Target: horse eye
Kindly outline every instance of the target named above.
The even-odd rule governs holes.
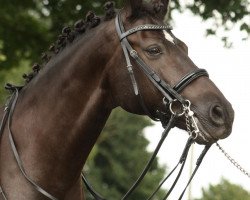
[[[146,53],[147,51],[148,55],[153,56],[157,56],[161,54],[162,54],[162,52],[160,48],[158,47],[150,47],[146,49]]]

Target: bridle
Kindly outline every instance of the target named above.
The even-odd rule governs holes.
[[[132,57],[141,70],[152,83],[162,94],[164,98],[164,103],[168,102],[170,105],[174,101],[179,101],[183,105],[187,103],[186,100],[178,93],[182,90],[190,83],[194,80],[202,76],[209,76],[205,69],[197,69],[187,74],[173,87],[168,84],[156,74],[152,67],[148,66],[138,54],[136,50],[131,46],[127,38],[128,36],[140,31],[147,31],[154,30],[152,31],[161,30],[166,30],[168,31],[172,29],[172,27],[168,25],[158,25],[150,24],[140,25],[133,28],[127,31],[126,32],[121,18],[121,13],[119,12],[116,17],[115,22],[116,29],[127,64],[126,68],[127,68],[131,81],[135,95],[139,97],[139,101],[146,114],[152,119],[156,121],[162,117],[161,115],[158,116],[158,119],[151,114],[148,109],[144,102],[143,98],[141,94],[133,71],[133,67],[131,63],[130,57]],[[159,111],[158,114],[161,114]]]
[[[172,87],[162,79],[157,74],[152,68],[146,64],[136,51],[130,44],[127,37],[139,31],[162,30],[171,31],[172,27],[168,25],[155,25],[151,24],[141,25],[135,27],[127,31],[126,32],[121,18],[121,12],[118,12],[115,21],[116,30],[119,37],[122,49],[126,60],[128,73],[129,73],[135,95],[140,97],[140,103],[147,114],[151,115],[147,108],[141,95],[139,89],[133,70],[133,67],[131,63],[130,57],[132,57],[141,70],[157,89],[162,93],[163,97],[163,101],[166,107],[168,107],[173,117],[174,116],[179,117],[185,114],[186,120],[187,128],[190,129],[190,125],[189,121],[191,121],[191,125],[196,129],[193,131],[190,130],[189,133],[195,133],[195,139],[198,135],[198,134],[206,140],[199,130],[193,115],[195,115],[191,109],[191,102],[188,100],[183,98],[180,94],[181,91],[193,81],[197,79],[202,76],[210,77],[205,69],[197,69],[188,73],[177,83]],[[174,111],[172,107],[177,101],[182,107],[180,112]]]
[[[147,65],[130,44],[127,38],[128,36],[133,34],[139,31],[158,30],[172,30],[171,26],[167,25],[151,25],[153,24],[140,25],[127,31],[126,32],[121,19],[121,15],[119,11],[115,20],[116,29],[119,37],[126,61],[127,65],[127,69],[129,73],[133,87],[135,95],[138,95],[139,93],[138,85],[135,78],[132,66],[130,59],[130,55],[134,59],[136,63],[144,73],[147,77],[169,102],[171,102],[176,99],[181,103],[184,104],[186,103],[185,99],[178,93],[190,83],[201,76],[208,76],[207,70],[202,69],[198,69],[189,73],[185,76],[173,87],[172,87],[163,80],[153,71],[151,67]]]
[[[163,101],[169,109],[171,113],[171,117],[166,126],[161,138],[158,143],[151,157],[139,177],[127,192],[121,199],[122,200],[128,199],[144,178],[152,164],[175,121],[179,117],[185,115],[186,120],[187,130],[189,132],[190,136],[186,144],[178,163],[164,180],[159,185],[147,200],[151,200],[159,190],[163,184],[173,173],[180,164],[181,166],[175,180],[167,193],[163,199],[166,200],[174,188],[183,170],[190,147],[194,143],[195,139],[199,136],[206,140],[206,139],[199,129],[194,118],[194,113],[191,109],[191,102],[188,100],[183,98],[179,93],[189,84],[193,81],[202,76],[209,76],[205,69],[197,69],[188,73],[173,87],[168,84],[157,75],[150,66],[147,65],[130,44],[127,38],[130,35],[139,31],[162,30],[171,30],[170,25],[154,25],[152,24],[140,25],[127,31],[126,32],[121,17],[121,13],[119,12],[116,17],[115,22],[116,30],[118,34],[127,65],[127,69],[130,77],[135,95],[140,97],[140,102],[146,113],[150,115],[150,113],[147,108],[140,93],[140,91],[133,71],[133,67],[131,63],[130,57],[132,57],[136,63],[153,84],[163,95]],[[212,145],[206,145],[204,149],[198,158],[196,163],[196,167],[193,172],[187,184],[179,198],[181,200],[187,188],[197,171],[204,157],[211,146]],[[105,200],[102,196],[97,193],[91,186],[85,177],[83,175],[83,180],[88,190],[96,200]],[[173,105],[176,101],[181,105],[181,109],[178,111],[173,110]]]
[[[133,68],[130,59],[131,56],[136,63],[157,89],[162,93],[164,102],[171,112],[171,117],[167,124],[160,140],[150,159],[139,177],[129,190],[122,198],[122,200],[128,199],[128,198],[142,181],[152,164],[156,156],[173,125],[178,117],[185,115],[186,119],[187,129],[190,135],[179,161],[172,171],[169,174],[159,185],[148,199],[148,200],[152,199],[163,184],[172,173],[176,170],[179,165],[181,165],[179,172],[176,178],[168,192],[163,199],[167,199],[175,186],[183,170],[190,147],[194,142],[196,137],[200,136],[204,138],[198,127],[194,118],[194,114],[191,109],[191,102],[183,98],[179,93],[183,89],[194,80],[202,76],[208,76],[207,70],[201,69],[197,69],[187,74],[173,87],[172,87],[158,76],[140,57],[130,44],[127,38],[130,35],[139,31],[160,30],[165,30],[169,31],[171,27],[167,25],[153,25],[151,24],[141,25],[126,31],[123,25],[120,12],[116,15],[115,23],[117,32],[119,37],[126,61],[129,74],[135,95],[140,97],[140,102],[146,113],[150,114],[140,94],[139,88],[134,75]],[[11,126],[12,117],[18,98],[20,87],[7,84],[7,89],[13,93],[11,98],[6,106],[4,115],[0,127],[0,140],[6,124],[7,124],[7,129],[9,133],[9,139],[13,153],[19,168],[22,174],[31,185],[39,192],[51,200],[58,200],[58,199],[36,184],[26,173],[19,155],[12,135]],[[211,145],[206,145],[203,151],[197,160],[196,167],[191,176],[179,199],[182,199],[186,189],[194,176]],[[82,173],[82,178],[87,188],[96,200],[104,200],[91,186],[83,174]],[[7,198],[0,184],[0,195],[6,200]],[[178,111],[172,108],[174,103],[175,105],[177,101],[180,108]]]
[[[209,76],[206,70],[202,69],[197,69],[187,74],[173,87],[172,87],[163,80],[153,71],[151,67],[147,65],[130,44],[127,38],[130,35],[139,31],[162,30],[171,30],[170,25],[154,25],[152,24],[140,25],[127,31],[126,32],[121,19],[121,13],[119,12],[116,17],[115,22],[116,30],[118,34],[127,65],[127,69],[130,77],[135,95],[140,97],[140,102],[145,112],[150,114],[140,94],[140,91],[133,71],[133,67],[131,63],[130,57],[132,57],[136,63],[153,84],[163,95],[163,101],[169,109],[171,113],[171,117],[166,126],[161,138],[156,147],[151,157],[139,177],[127,192],[121,199],[122,200],[128,199],[144,178],[152,164],[175,121],[179,117],[185,115],[186,119],[187,129],[190,135],[178,163],[164,180],[159,185],[147,200],[151,200],[165,182],[173,173],[179,165],[181,165],[180,169],[172,185],[163,200],[166,200],[174,188],[183,170],[190,147],[195,141],[196,137],[201,136],[205,141],[206,139],[199,129],[194,118],[194,113],[191,109],[191,102],[183,98],[179,93],[189,84],[193,81],[202,76]],[[212,145],[206,145],[204,149],[198,158],[196,163],[196,167],[193,172],[187,184],[179,198],[181,200],[187,188],[197,171],[204,157],[211,146]],[[96,200],[105,200],[102,196],[97,193],[91,186],[83,174],[83,180],[88,190]],[[178,101],[181,106],[181,111],[175,111],[173,108],[173,104]]]

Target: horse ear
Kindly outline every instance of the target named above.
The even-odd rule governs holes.
[[[127,0],[126,2],[126,6],[131,12],[131,16],[136,16],[136,13],[137,15],[139,9],[142,7],[143,1],[144,0]]]
[[[152,2],[154,12],[161,18],[164,19],[165,15],[168,13],[170,0],[151,0],[151,4]]]

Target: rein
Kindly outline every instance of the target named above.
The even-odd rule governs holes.
[[[11,90],[13,93],[8,103],[5,108],[5,112],[0,128],[0,139],[4,129],[6,123],[7,125],[8,133],[10,145],[11,145],[11,149],[14,155],[15,159],[22,174],[29,183],[40,193],[47,197],[48,199],[53,200],[59,200],[56,198],[41,187],[37,184],[27,175],[23,166],[22,161],[17,150],[13,136],[11,129],[12,118],[15,108],[19,95],[19,93],[20,87],[19,87],[8,85],[8,87],[7,89]],[[0,185],[0,194],[1,192],[5,200],[7,200],[7,199]]]
[[[162,136],[157,145],[151,157],[138,178],[127,192],[121,199],[121,200],[125,200],[129,198],[134,191],[139,185],[143,180],[143,179],[152,165],[152,164],[156,157],[161,147],[172,127],[174,122],[178,116],[176,115],[172,115],[171,119],[169,120],[168,124],[162,134]],[[167,193],[162,200],[166,200],[173,190],[179,179],[181,175],[186,162],[186,161],[190,147],[193,145],[194,141],[194,137],[190,136],[187,141],[183,151],[177,164],[171,171],[163,180],[151,195],[147,199],[147,200],[151,200],[157,193],[161,187],[177,168],[179,165],[181,166],[177,175],[172,185]],[[212,145],[205,145],[204,149],[198,158],[196,163],[196,167],[194,170],[178,200],[181,200],[185,192],[192,180],[201,164],[201,163],[207,152],[211,146]],[[83,174],[82,173],[82,178],[85,185],[88,190],[94,198],[96,200],[107,200],[104,198],[94,190]]]
[[[170,189],[163,199],[166,200],[173,190],[180,177],[184,167],[190,147],[194,143],[195,139],[199,136],[206,140],[205,136],[200,132],[194,117],[194,113],[191,109],[191,102],[183,98],[179,93],[183,89],[194,80],[202,76],[208,76],[207,70],[202,69],[198,69],[187,74],[173,87],[172,87],[163,80],[142,60],[138,54],[132,47],[127,39],[128,36],[139,31],[158,30],[169,30],[172,28],[168,25],[155,25],[149,24],[145,25],[141,25],[126,31],[123,25],[120,12],[116,16],[115,22],[117,33],[120,39],[121,46],[124,54],[127,65],[127,69],[130,77],[135,95],[140,97],[140,102],[142,107],[149,116],[154,119],[147,108],[139,91],[139,88],[133,71],[133,67],[131,63],[130,57],[132,57],[140,68],[157,89],[162,93],[165,106],[170,108],[171,116],[167,124],[157,145],[151,157],[138,178],[135,182],[121,199],[122,200],[127,200],[142,181],[151,166],[168,134],[172,128],[177,118],[185,115],[186,120],[187,130],[190,135],[179,161],[172,171],[169,174],[160,184],[147,200],[151,200],[159,190],[165,181],[169,178],[179,165],[181,166],[178,174]],[[179,198],[181,200],[187,188],[197,171],[204,157],[211,146],[207,144],[196,162],[196,167],[187,183],[187,184]],[[101,196],[95,192],[83,175],[83,180],[88,190],[96,200],[106,200]],[[180,110],[176,111],[172,108],[175,102],[179,102],[181,106]]]

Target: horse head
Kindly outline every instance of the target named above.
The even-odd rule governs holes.
[[[145,69],[139,66],[143,61],[143,65],[147,65],[151,74],[161,81],[173,88],[178,87],[178,83],[189,76],[189,78],[200,72],[194,62],[189,58],[187,45],[173,34],[170,26],[165,25],[163,21],[168,11],[169,4],[169,0],[152,0],[149,4],[142,1],[130,1],[120,14],[120,22],[117,22],[117,27],[121,22],[123,27],[118,28],[118,33],[121,43],[125,49],[123,52],[117,37],[118,47],[114,56],[116,56],[115,66],[110,73],[110,79],[113,99],[115,106],[119,106],[132,113],[148,115],[153,119],[159,118],[164,125],[171,115],[172,105],[169,110],[169,102],[166,103],[164,96],[150,79]],[[228,136],[231,132],[234,115],[234,112],[231,105],[212,81],[211,81],[206,73],[190,81],[178,91],[187,103],[191,105],[191,109],[194,113],[194,119],[198,127],[202,134],[195,139],[199,143],[211,143]],[[177,118],[176,126],[182,129],[186,129],[186,123],[185,116]],[[126,66],[130,68],[128,73]],[[175,103],[174,107],[180,106]],[[131,55],[134,51],[136,55]],[[174,103],[176,97],[173,97]],[[117,57],[118,51],[120,56]],[[137,57],[141,60],[138,62]]]

